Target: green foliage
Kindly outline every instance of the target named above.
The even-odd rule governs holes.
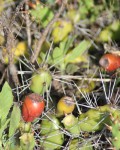
[[[35,141],[33,133],[24,133],[20,138],[20,146],[22,149],[23,150],[33,150],[33,149],[35,145]]]
[[[20,122],[21,114],[19,106],[15,105],[14,104],[13,110],[11,114],[10,121],[9,133],[9,137],[10,137],[14,135],[16,130],[18,129]]]
[[[113,23],[102,30],[99,36],[98,40],[105,42],[109,42],[111,39],[118,40],[119,40],[120,29],[120,25],[119,21],[114,21]]]
[[[74,60],[76,58],[81,55],[87,50],[88,50],[88,49],[90,46],[91,45],[89,41],[83,40],[85,41],[80,42],[72,51],[69,55],[66,56],[65,61],[66,63],[70,63],[69,62]]]
[[[68,39],[68,41],[65,41],[61,42],[59,47],[54,48],[54,49],[51,56],[50,57],[48,63],[52,64],[56,64],[55,65],[60,71],[64,71],[69,63],[71,63],[71,61],[75,60],[75,59],[83,54],[90,46],[91,45],[89,41],[85,40],[81,42],[69,53],[68,52],[69,49],[71,45],[73,40],[76,37]]]
[[[49,118],[46,117],[42,118],[42,122],[41,122],[41,134],[44,135],[50,133],[51,131],[54,131],[56,130],[59,129],[60,121],[54,115],[50,115]],[[49,118],[51,118],[49,119]],[[51,119],[51,120],[50,120]]]
[[[120,148],[120,117],[119,116],[115,117],[111,114],[110,116],[111,122],[111,126],[108,126],[107,124],[108,129],[110,130],[112,134],[111,141],[114,147],[114,149],[119,150]]]
[[[10,120],[8,119],[7,118],[8,114],[13,103],[13,98],[12,91],[10,87],[6,81],[5,83],[0,94],[0,138],[1,138],[3,133],[7,126]]]
[[[100,106],[99,108],[95,109],[90,109],[85,113],[80,114],[78,118],[77,118],[71,114],[66,116],[62,121],[62,122],[67,130],[74,136],[79,136],[80,131],[91,132],[102,130],[105,126],[105,124],[106,124],[110,125],[111,123],[110,119],[109,114],[112,114],[116,119],[119,114],[120,116],[120,110],[119,112],[116,108],[115,110],[113,109],[108,105],[103,105],[105,106]]]
[[[42,6],[41,4],[38,4],[35,9],[30,10],[30,13],[33,18],[37,23],[40,23],[44,26],[42,27],[46,27],[49,22],[50,22],[53,17],[54,16],[52,11],[46,6]]]
[[[111,125],[112,129],[112,141],[113,145],[117,150],[120,149],[120,123],[112,123],[112,127]]]
[[[64,133],[63,135],[62,131],[58,130],[54,130],[56,131],[53,131],[47,134],[46,133],[44,137],[43,135],[40,139],[40,143],[43,148],[44,146],[44,150],[52,150],[59,149],[63,143],[64,141]]]
[[[79,149],[79,146],[81,150],[93,150],[92,143],[87,141],[81,140],[83,139],[76,138],[74,140],[73,138],[70,142],[69,146],[69,150],[74,150]]]
[[[12,91],[10,87],[6,81],[5,83],[0,94],[0,120],[1,124],[4,123],[4,122],[6,119],[10,109],[13,103],[13,98]]]
[[[45,117],[43,119],[41,125],[41,130],[40,132],[42,136],[41,135],[40,142],[42,147],[46,150],[53,150],[57,148],[60,148],[64,141],[64,136],[63,132],[59,130],[60,126],[60,121],[54,116],[56,115],[49,115],[49,118]]]
[[[108,139],[112,134],[111,142],[116,149],[120,150],[120,118],[119,120],[120,110],[116,107],[108,105],[101,106],[93,109],[88,105],[84,108],[84,101],[89,102],[93,94],[97,106],[97,99],[92,92],[94,88],[97,92],[98,97],[100,96],[102,90],[101,85],[97,82],[92,82],[82,81],[82,85],[77,81],[87,74],[88,78],[92,76],[94,71],[96,74],[96,78],[100,80],[99,75],[96,70],[98,67],[98,61],[93,53],[87,52],[93,42],[96,53],[101,54],[101,48],[104,42],[115,41],[120,39],[120,25],[119,21],[113,21],[119,16],[115,14],[119,7],[115,0],[97,0],[99,1],[91,0],[69,0],[63,12],[53,25],[48,29],[48,33],[45,37],[46,41],[42,44],[39,55],[37,59],[40,65],[38,70],[33,72],[30,83],[30,88],[23,92],[24,88],[26,90],[25,85],[30,78],[28,69],[32,70],[31,65],[34,69],[38,68],[37,64],[31,64],[28,57],[31,53],[21,53],[21,48],[16,52],[13,55],[19,59],[21,63],[15,65],[21,70],[18,73],[24,74],[20,76],[20,87],[18,87],[20,93],[16,93],[21,97],[30,90],[33,92],[44,95],[46,99],[47,105],[45,111],[40,118],[31,123],[25,123],[22,119],[19,106],[15,105],[13,102],[12,90],[6,81],[3,87],[0,96],[0,149],[11,150],[33,150],[35,148],[47,150],[57,150],[67,148],[71,150],[81,149],[82,150],[92,150],[97,147],[99,149],[96,144],[96,137],[101,136],[98,146],[99,144],[102,148],[101,144],[103,139]],[[15,42],[21,43],[24,50],[28,49],[25,44],[29,45],[29,49],[33,49],[33,54],[35,53],[33,43],[42,39],[42,36],[47,26],[56,14],[61,6],[61,0],[46,0],[30,1],[33,2],[38,2],[35,9],[26,6],[31,4],[29,2],[23,6],[23,10],[28,11],[28,14],[17,15],[24,12],[16,8],[15,12],[15,20],[9,20],[14,17],[11,14],[6,17],[4,14],[8,14],[5,10],[9,11],[7,2],[13,2],[13,0],[1,0],[0,15],[3,11],[3,16],[1,19],[1,29],[7,29],[3,27],[7,24],[8,21],[13,23],[13,28],[9,31],[15,35]],[[77,107],[72,114],[66,115],[64,111],[65,117],[56,115],[55,114],[57,108],[50,105],[57,103],[59,96],[68,95],[74,95],[75,103],[74,103]],[[4,40],[3,31],[1,31],[0,44],[2,48],[9,43],[6,37]],[[57,77],[60,75],[64,75],[64,82],[60,77],[56,82],[52,84],[52,74],[57,72]],[[101,130],[108,125],[112,127],[111,133],[109,136],[105,131],[105,135]],[[110,96],[109,99],[114,91],[112,87],[112,93],[111,91],[105,93],[105,97]],[[47,66],[51,68],[50,73],[46,68],[41,70],[41,66]],[[15,4],[16,5],[9,10],[13,14],[12,10],[19,4],[14,0]],[[109,75],[104,74],[104,79],[111,77],[111,74]],[[19,41],[26,39],[28,43],[22,43]],[[85,93],[84,100],[80,94],[81,92]],[[110,114],[115,118],[115,121],[111,121]],[[117,77],[117,84],[114,89],[119,86],[119,80]],[[90,58],[97,60],[97,63],[92,62]],[[52,85],[51,91],[47,92],[50,85]],[[29,14],[35,21],[29,19]],[[73,83],[78,83],[76,89]],[[105,82],[104,90],[108,88]],[[87,71],[90,71],[92,75],[89,76]],[[79,108],[83,113],[79,114]],[[47,109],[51,115],[45,112]],[[63,81],[62,83],[58,82],[59,79]],[[11,49],[7,47],[6,52]],[[27,32],[24,35],[25,27]],[[49,98],[53,102],[49,103]],[[88,66],[88,62],[90,62],[89,69]],[[77,94],[78,87],[80,91]],[[68,76],[65,74],[73,74]],[[116,76],[112,76],[112,80]],[[17,90],[15,86],[13,90]],[[90,91],[90,99],[88,96]],[[103,30],[99,33],[100,29]],[[6,67],[4,62],[3,66]],[[90,102],[95,104],[94,101]],[[46,42],[50,40],[50,43]],[[21,55],[17,55],[19,52]],[[105,100],[101,100],[102,103]],[[80,78],[77,79],[78,75]],[[57,93],[52,93],[54,91]],[[110,84],[109,89],[111,88]]]
[[[74,115],[70,114],[66,116],[65,116],[63,120],[62,121],[62,122],[67,130],[71,133],[73,137],[78,137],[80,133],[81,130],[80,129],[78,117],[77,119]]]

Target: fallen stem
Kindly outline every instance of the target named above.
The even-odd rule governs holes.
[[[48,33],[51,28],[51,27],[59,17],[63,11],[67,3],[67,0],[63,0],[62,4],[58,12],[59,13],[56,13],[54,17],[47,26],[43,32],[42,35],[38,41],[37,46],[37,47],[31,57],[31,63],[34,63],[38,56],[40,52],[42,45],[45,40]]]

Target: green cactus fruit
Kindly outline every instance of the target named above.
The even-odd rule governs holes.
[[[79,136],[80,130],[78,119],[79,118],[77,118],[72,114],[68,114],[70,115],[66,115],[62,121],[62,122],[67,130],[73,135],[71,136],[77,137],[75,136]]]
[[[76,150],[80,148],[80,150],[93,150],[92,143],[87,141],[81,141],[83,140],[76,138],[78,139],[72,139],[70,142],[69,146],[69,150]]]
[[[21,133],[29,133],[31,130],[31,122],[27,122],[26,124],[23,120],[21,120],[19,128],[20,128]]]
[[[112,141],[113,145],[116,149],[116,150],[120,149],[120,122],[118,123],[116,123],[112,125],[112,138],[113,136]]]
[[[57,43],[64,40],[73,29],[73,26],[71,22],[69,21],[64,20],[60,20],[58,21],[54,24],[54,28],[52,32],[52,35],[54,43]]]
[[[79,139],[72,139],[70,142],[69,146],[69,150],[74,150],[79,149]]]
[[[47,134],[51,132],[59,129],[60,123],[59,121],[54,115],[50,115],[49,118],[47,117],[42,118],[41,127],[41,133],[40,131],[41,135],[43,135]]]
[[[35,141],[33,133],[24,133],[20,138],[20,145],[22,149],[23,150],[33,150],[33,149],[35,145]]]
[[[114,147],[113,149],[118,150],[120,149],[120,118],[118,115],[115,119],[114,116],[111,114],[110,113],[111,125],[110,126],[106,124],[107,128],[111,131],[112,134],[111,141]]]
[[[39,94],[43,94],[46,90],[47,92],[47,90],[50,85],[52,80],[52,76],[51,73],[47,70],[43,68],[42,68],[37,71],[38,72],[33,73],[31,80],[30,88],[32,92]]]
[[[101,31],[100,35],[99,36],[99,40],[105,42],[107,42],[111,40],[111,39],[118,40],[119,40],[120,28],[120,26],[119,21],[114,21],[113,23]]]
[[[59,131],[61,130],[56,130],[54,131],[53,131],[45,135],[40,138],[40,143],[41,147],[45,150],[52,150],[59,149],[63,143],[64,141],[64,136],[63,132]]]
[[[90,93],[95,87],[96,86],[96,83],[94,81],[90,81],[90,82],[89,81],[84,81],[82,82],[80,81],[77,83],[78,85],[79,90],[76,91],[76,96],[78,96],[79,97],[80,94],[80,91],[83,93]],[[79,90],[81,90],[79,91]]]
[[[109,112],[105,111],[103,112],[99,110],[101,109],[91,109],[89,110],[85,113],[81,114],[79,117],[79,121],[80,129],[83,131],[91,132],[101,130],[105,125],[105,123],[110,124],[109,116]]]

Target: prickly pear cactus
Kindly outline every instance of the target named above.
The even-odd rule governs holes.
[[[111,126],[108,126],[107,124],[108,129],[111,131],[112,135],[111,142],[112,142],[113,146],[115,149],[116,150],[120,149],[120,119],[119,115],[116,119],[112,114],[110,114],[111,124]]]

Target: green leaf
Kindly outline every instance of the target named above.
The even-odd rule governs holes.
[[[49,22],[50,22],[54,15],[52,11],[46,6],[42,7],[44,6],[41,6],[41,4],[38,4],[36,8],[37,9],[32,9],[30,12],[31,16],[34,18],[37,23],[40,23],[41,22],[44,28],[45,27],[46,27]]]
[[[5,83],[0,94],[0,118],[1,124],[5,121],[11,107],[13,103],[13,98],[12,91],[8,83],[6,81]]]
[[[66,41],[64,53],[66,54],[68,51],[73,42],[77,36],[75,36],[77,35],[73,36],[69,38],[66,38],[69,40]]]
[[[65,46],[66,42],[61,42],[60,45],[60,47],[57,47],[53,50],[52,57],[54,63],[60,63],[64,61],[64,56],[65,54],[64,49],[65,51]]]
[[[2,137],[2,135],[4,131],[7,127],[8,123],[9,123],[10,119],[8,119],[4,122],[5,123],[1,125],[0,130],[0,140]]]
[[[15,133],[15,132],[17,129],[19,127],[21,114],[19,106],[15,105],[14,105],[13,109],[10,120],[10,124],[9,133],[9,137],[13,136]]]
[[[90,41],[87,41],[85,40],[81,42],[78,46],[74,48],[72,52],[68,55],[66,56],[65,61],[66,63],[70,63],[69,62],[74,60],[75,59],[79,56],[83,54],[90,46]]]
[[[79,68],[77,65],[73,64],[68,64],[66,68],[66,73],[68,74],[72,74],[76,72]]]

